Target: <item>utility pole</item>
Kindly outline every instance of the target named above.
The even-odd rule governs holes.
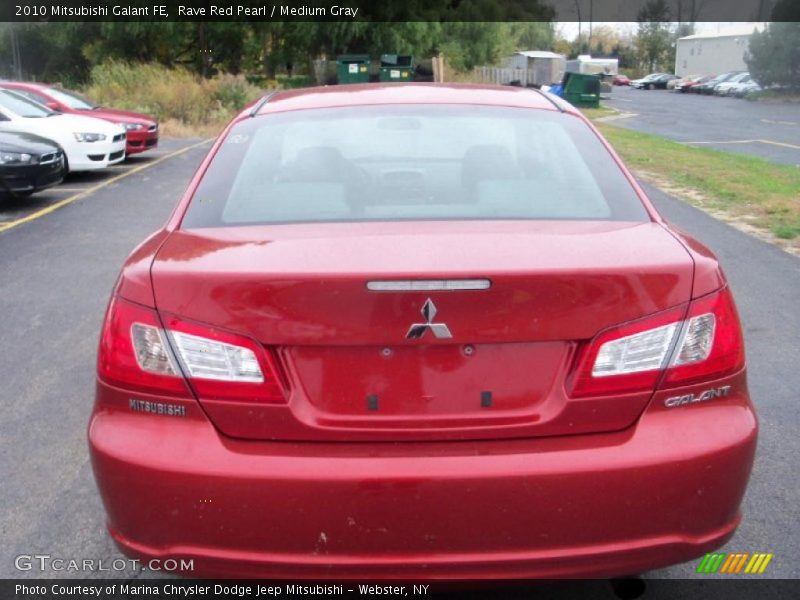
[[[588,50],[588,54],[592,55],[591,54],[592,42],[593,18],[593,0],[590,0],[589,7],[589,27]]]
[[[16,80],[22,80],[22,70],[21,57],[18,38],[16,32],[15,23],[10,23],[10,36],[12,56],[12,61],[13,75]]]

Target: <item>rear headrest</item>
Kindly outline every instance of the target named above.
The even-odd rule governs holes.
[[[462,182],[465,187],[473,187],[477,181],[489,179],[515,179],[521,176],[519,168],[511,153],[507,147],[497,144],[486,144],[469,147],[462,160]]]
[[[293,176],[302,181],[333,182],[344,182],[351,174],[351,165],[337,148],[320,146],[303,148],[299,151],[291,169]]]

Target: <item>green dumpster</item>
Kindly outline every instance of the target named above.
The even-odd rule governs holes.
[[[591,74],[571,73],[569,72],[564,75],[562,97],[575,106],[590,107],[599,107],[601,82],[600,76]]]
[[[408,82],[413,81],[414,72],[412,65],[412,56],[392,54],[385,54],[381,56],[380,65],[380,73],[379,78],[381,82]]]
[[[367,55],[340,55],[337,59],[337,80],[339,84],[368,83],[370,79],[369,69],[370,65],[370,57]]]

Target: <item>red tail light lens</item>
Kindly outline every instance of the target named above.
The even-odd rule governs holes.
[[[675,308],[641,320],[603,331],[579,351],[571,392],[572,397],[581,397],[653,391],[664,373],[662,387],[676,387],[704,379],[718,378],[741,369],[744,364],[744,349],[740,325],[729,289],[725,289],[691,302],[687,309],[683,307]]]
[[[110,304],[101,338],[98,360],[98,375],[107,382],[136,390],[191,397],[184,375],[200,398],[272,403],[285,402],[285,392],[277,374],[271,353],[249,338],[169,317],[164,329],[156,311],[115,297]]]
[[[105,382],[132,390],[190,398],[191,394],[175,363],[168,346],[157,315],[154,310],[114,297],[108,307],[98,350],[98,374]]]
[[[687,316],[687,324],[700,323],[706,315],[713,315],[715,323],[711,342],[703,358],[699,360],[690,360],[693,354],[701,351],[698,347],[704,342],[688,327],[676,350],[672,365],[666,372],[661,387],[676,387],[689,384],[699,380],[718,378],[739,371],[745,365],[745,354],[743,337],[739,317],[730,291],[727,287],[720,291],[691,302]]]

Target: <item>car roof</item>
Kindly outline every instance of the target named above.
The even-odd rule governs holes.
[[[575,113],[575,109],[561,99],[537,90],[511,86],[497,86],[449,83],[444,84],[424,83],[387,83],[383,84],[350,84],[281,91],[269,96],[268,101],[259,103],[247,113],[260,115],[295,110],[355,106],[405,104],[448,104],[481,105],[528,108]]]

